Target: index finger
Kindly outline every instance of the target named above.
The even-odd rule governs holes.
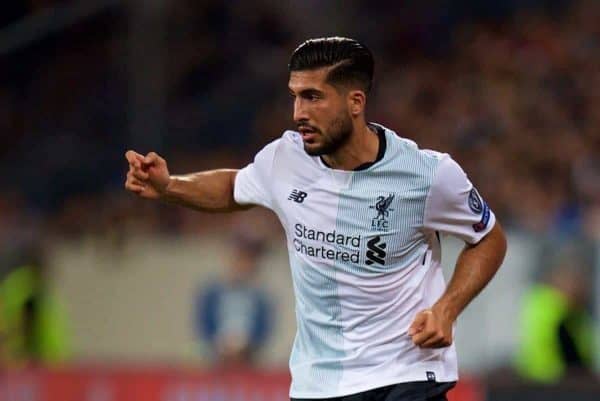
[[[139,166],[139,164],[144,158],[142,155],[132,150],[128,150],[125,154],[125,157],[131,166],[132,165]]]

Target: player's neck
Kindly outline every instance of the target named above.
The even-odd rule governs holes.
[[[351,171],[362,165],[376,160],[379,150],[380,145],[377,133],[370,129],[365,122],[355,129],[348,141],[334,153],[321,156],[327,165],[334,169]]]

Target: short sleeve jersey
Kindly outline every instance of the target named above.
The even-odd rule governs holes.
[[[495,224],[495,217],[459,165],[446,154],[419,149],[416,144],[377,124],[372,124],[380,138],[380,153],[377,161],[357,171],[343,171],[330,168],[320,158],[306,154],[300,133],[288,131],[260,151],[252,163],[239,171],[235,179],[234,196],[237,203],[261,205],[274,211],[285,229],[296,302],[297,331],[290,359],[292,378],[290,396],[294,398],[324,398],[344,396],[392,384],[414,381],[454,381],[458,379],[455,346],[438,349],[421,349],[413,344],[407,330],[418,311],[433,305],[446,288],[440,265],[441,256],[439,233],[452,234],[473,245],[482,239]]]

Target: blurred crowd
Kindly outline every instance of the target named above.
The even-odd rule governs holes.
[[[456,34],[453,56],[444,61],[419,60],[404,66],[392,65],[381,74],[380,96],[373,107],[376,115],[419,143],[449,152],[458,160],[506,224],[542,234],[550,232],[571,236],[579,233],[600,239],[600,119],[597,112],[600,106],[600,2],[590,2],[561,17],[519,16],[510,22],[496,26],[468,26]]]
[[[166,157],[174,174],[209,168],[244,166],[263,145],[291,126],[291,102],[286,91],[288,57],[295,46],[309,37],[338,34],[357,37],[371,47],[376,57],[376,82],[368,107],[369,120],[379,122],[426,147],[450,153],[463,167],[505,225],[537,234],[600,238],[600,32],[600,3],[593,0],[569,1],[486,2],[458,1],[451,11],[434,2],[383,2],[376,8],[363,0],[348,1],[341,9],[331,2],[234,1],[230,2],[177,0],[146,6],[141,2],[108,2],[106,7],[49,35],[2,54],[0,89],[0,183],[0,239],[9,243],[26,241],[40,232],[70,236],[101,233],[118,243],[126,232],[150,230],[176,234],[199,233],[228,225],[229,217],[217,217],[140,202],[122,191],[126,166],[122,155],[128,147],[143,152],[156,150]],[[46,7],[58,7],[77,3],[66,1],[16,1],[1,23],[6,26]]]

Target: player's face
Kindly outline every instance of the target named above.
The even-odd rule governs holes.
[[[294,101],[294,112],[293,117],[298,129],[302,136],[305,150],[310,156],[324,155],[333,153],[349,140],[353,130],[353,122],[348,107],[345,95],[326,82],[328,68],[291,72],[288,86]]]

